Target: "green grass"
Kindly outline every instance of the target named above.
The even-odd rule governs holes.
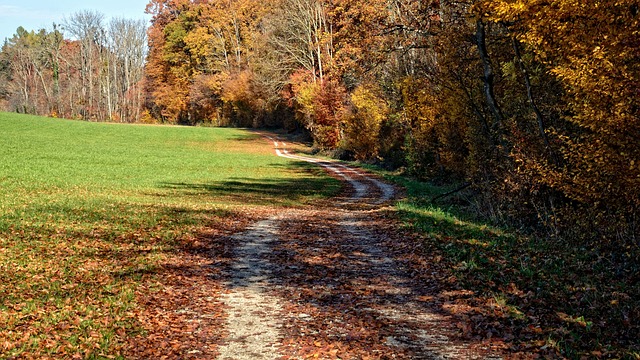
[[[0,113],[0,358],[17,356],[38,357],[60,357],[79,354],[86,359],[120,355],[123,338],[136,328],[134,313],[139,310],[135,300],[135,292],[144,274],[155,271],[167,253],[175,252],[185,239],[245,216],[251,209],[302,205],[338,192],[339,183],[312,166],[275,156],[269,142],[250,132],[231,129],[126,125],[80,122],[4,113]]]

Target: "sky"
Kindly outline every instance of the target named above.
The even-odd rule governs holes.
[[[83,10],[93,10],[105,15],[105,20],[114,17],[122,17],[132,19],[142,19],[149,20],[150,16],[144,13],[148,0],[33,0],[0,0],[0,46],[6,37],[11,38],[20,25],[29,31],[43,28],[51,30],[54,22],[58,24],[62,23],[64,18],[76,12]]]

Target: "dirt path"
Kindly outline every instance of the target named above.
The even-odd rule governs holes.
[[[448,317],[436,311],[423,284],[416,284],[400,259],[395,259],[389,241],[398,241],[389,236],[384,227],[385,209],[395,192],[393,187],[360,171],[342,164],[292,154],[286,148],[286,143],[271,138],[278,156],[315,163],[350,185],[351,191],[334,201],[309,209],[290,210],[258,223],[233,238],[238,244],[235,251],[236,262],[229,271],[228,291],[221,299],[228,309],[227,331],[229,335],[220,351],[219,359],[298,359],[311,357],[332,359],[401,358],[407,359],[488,358],[487,352],[454,339],[457,332]]]
[[[225,345],[219,347],[220,359],[273,359],[278,357],[277,348],[281,336],[279,318],[281,300],[269,294],[269,289],[272,285],[271,265],[265,256],[270,250],[270,243],[275,240],[276,230],[274,220],[265,220],[255,224],[244,232],[233,236],[242,244],[236,251],[237,262],[233,265],[230,280],[226,285],[230,291],[223,295],[221,300],[228,308],[229,318],[227,322],[227,330],[230,334]]]

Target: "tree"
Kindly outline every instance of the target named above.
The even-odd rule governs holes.
[[[146,54],[146,23],[142,20],[116,19],[111,20],[109,24],[108,39],[111,68],[109,72],[111,79],[106,81],[110,84],[108,99],[114,98],[113,104],[109,106],[109,117],[113,119],[115,111],[118,118],[124,121],[137,122],[140,118],[140,111],[142,104],[142,85],[143,71]]]
[[[68,18],[64,20],[64,29],[80,43],[80,52],[75,60],[77,66],[80,72],[82,84],[82,88],[80,113],[84,119],[90,119],[91,115],[95,113],[97,80],[100,70],[96,65],[100,50],[104,43],[104,29],[103,27],[104,15],[96,12],[86,10],[74,13]]]
[[[326,67],[326,61],[332,57],[331,38],[331,32],[327,20],[325,2],[318,0],[282,0],[277,10],[272,11],[268,24],[269,35],[267,39],[271,48],[289,68],[291,73],[297,69],[303,69],[311,74],[314,82],[318,81],[322,83],[325,77]]]

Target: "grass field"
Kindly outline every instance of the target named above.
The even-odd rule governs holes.
[[[10,358],[15,356],[40,358],[79,355],[84,358],[119,357],[123,338],[136,331],[135,313],[139,310],[135,294],[143,273],[157,268],[165,256],[180,247],[185,238],[208,229],[225,228],[229,222],[259,208],[301,205],[338,192],[339,183],[311,166],[275,156],[269,142],[252,133],[240,130],[185,127],[143,126],[80,122],[4,113],[0,114],[0,358]]]

